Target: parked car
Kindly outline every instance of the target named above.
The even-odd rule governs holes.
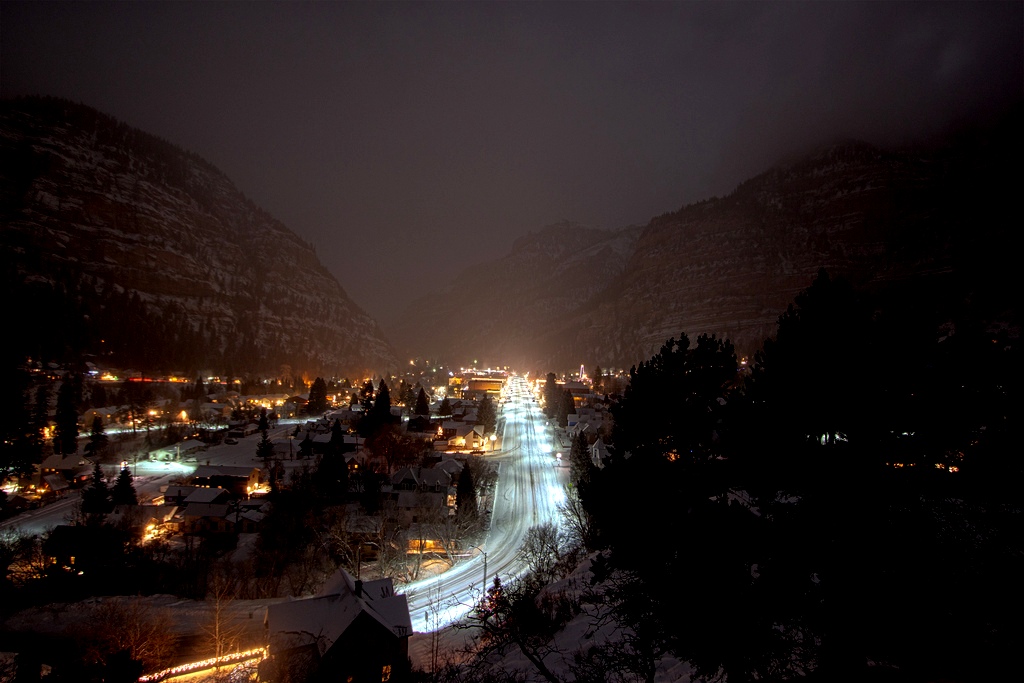
[[[234,445],[238,443],[237,439],[233,438],[226,438],[224,442],[225,444]]]

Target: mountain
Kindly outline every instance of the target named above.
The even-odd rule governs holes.
[[[617,230],[602,230],[564,221],[517,239],[508,255],[496,261],[472,264],[443,289],[420,297],[410,305],[389,335],[412,354],[432,358],[443,357],[456,364],[470,365],[475,359],[484,365],[501,363],[522,367],[547,352],[541,342],[547,329],[554,327],[600,293],[622,273],[640,235],[639,227]]]
[[[408,345],[421,338],[460,354],[539,369],[570,368],[582,364],[624,368],[651,356],[670,337],[708,333],[732,339],[741,355],[751,355],[774,331],[779,316],[822,267],[860,288],[912,298],[945,316],[967,306],[991,324],[1017,316],[1012,245],[1021,221],[1021,207],[1014,199],[1021,186],[1019,127],[1013,121],[988,130],[959,134],[926,149],[886,150],[853,140],[831,145],[782,163],[745,182],[726,197],[708,199],[651,219],[643,228],[600,232],[565,223],[522,239],[502,260],[470,266],[447,290],[422,297],[406,315],[412,326],[396,331],[392,338]]]
[[[25,353],[41,360],[69,360],[84,353],[112,366],[150,372],[194,372],[329,375],[361,374],[395,367],[397,359],[376,323],[353,302],[317,258],[314,249],[247,198],[220,171],[201,158],[85,106],[47,97],[0,102],[0,243],[3,247],[3,279],[15,316],[26,328],[20,343]]]

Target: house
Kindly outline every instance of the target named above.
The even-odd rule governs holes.
[[[161,460],[174,461],[191,458],[194,459],[199,452],[207,448],[208,444],[201,440],[197,439],[187,439],[180,442],[161,448],[150,451],[149,456],[151,460]]]
[[[239,424],[232,424],[229,429],[228,436],[234,438],[242,438],[256,433],[259,429],[258,423],[252,422]]]
[[[174,505],[117,505],[108,516],[106,521],[110,524],[124,530],[137,540],[144,541],[150,540],[171,530],[173,518],[179,509]]]
[[[484,435],[484,429],[482,425],[472,425],[468,423],[462,423],[451,421],[446,421],[441,428],[446,441],[442,442],[435,441],[435,449],[439,447],[452,450],[468,449],[473,450],[483,448],[486,442]]]
[[[127,537],[125,533],[110,525],[94,526],[81,526],[57,525],[42,543],[42,550],[46,563],[77,573],[97,571],[109,571],[122,555]]]
[[[406,595],[395,595],[391,578],[362,582],[355,579],[343,569],[338,569],[317,596],[269,605],[265,622],[269,638],[268,658],[260,664],[260,680],[345,681],[360,683],[403,680],[408,666],[408,638],[413,633]]]
[[[465,465],[464,463],[452,457],[443,457],[440,461],[433,465],[432,469],[442,470],[448,473],[452,482],[457,481],[460,474]]]
[[[407,467],[398,471],[392,476],[391,483],[396,491],[422,491],[444,492],[451,486],[452,477],[446,470],[438,468]]]
[[[599,436],[589,447],[589,451],[592,462],[596,467],[600,469],[604,467],[608,461],[611,455],[607,446]]]
[[[154,504],[182,505],[187,497],[194,491],[202,487],[179,485],[168,485],[161,488],[161,494],[158,496],[154,496],[153,500]]]
[[[222,488],[218,487],[206,488],[208,487],[193,487],[193,490],[181,501],[181,505],[185,506],[197,504],[226,504],[231,497],[230,492]]]
[[[189,481],[193,486],[206,487],[222,487],[238,497],[247,497],[259,488],[260,478],[260,470],[254,467],[234,466],[207,466],[198,466]]]
[[[421,415],[415,415],[408,420],[406,431],[412,435],[428,438],[436,434],[436,428],[429,416]]]
[[[238,513],[227,504],[215,504],[195,503],[184,507],[178,518],[178,531],[184,534],[197,534],[201,535],[233,533],[235,529],[235,518]]]
[[[63,475],[57,474],[51,474],[42,476],[42,481],[39,490],[42,495],[50,494],[54,496],[60,496],[67,492],[70,487],[68,482]]]
[[[390,516],[403,528],[408,528],[416,524],[438,521],[446,516],[454,515],[456,503],[456,494],[454,486],[444,492],[426,491],[396,491],[393,500],[388,503]]]
[[[48,475],[58,475],[62,477],[71,485],[83,485],[91,479],[93,471],[92,463],[84,457],[75,454],[65,457],[59,454],[55,454],[46,458],[38,467],[40,478],[39,484],[43,484]]]

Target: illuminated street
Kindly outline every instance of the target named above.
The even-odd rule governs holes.
[[[404,592],[408,595],[413,626],[417,632],[429,632],[448,626],[464,617],[481,594],[485,561],[488,585],[496,574],[505,582],[524,571],[518,554],[527,530],[532,526],[546,522],[561,524],[557,507],[564,499],[563,484],[568,470],[555,467],[545,420],[524,379],[516,377],[511,380],[511,394],[502,414],[505,420],[503,448],[493,459],[500,464],[489,531],[481,549],[471,549],[472,557],[439,576],[404,586]]]

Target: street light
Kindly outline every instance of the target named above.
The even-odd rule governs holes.
[[[490,439],[491,443],[491,447],[492,453],[495,449],[496,439],[497,439],[496,434],[491,434]]]

